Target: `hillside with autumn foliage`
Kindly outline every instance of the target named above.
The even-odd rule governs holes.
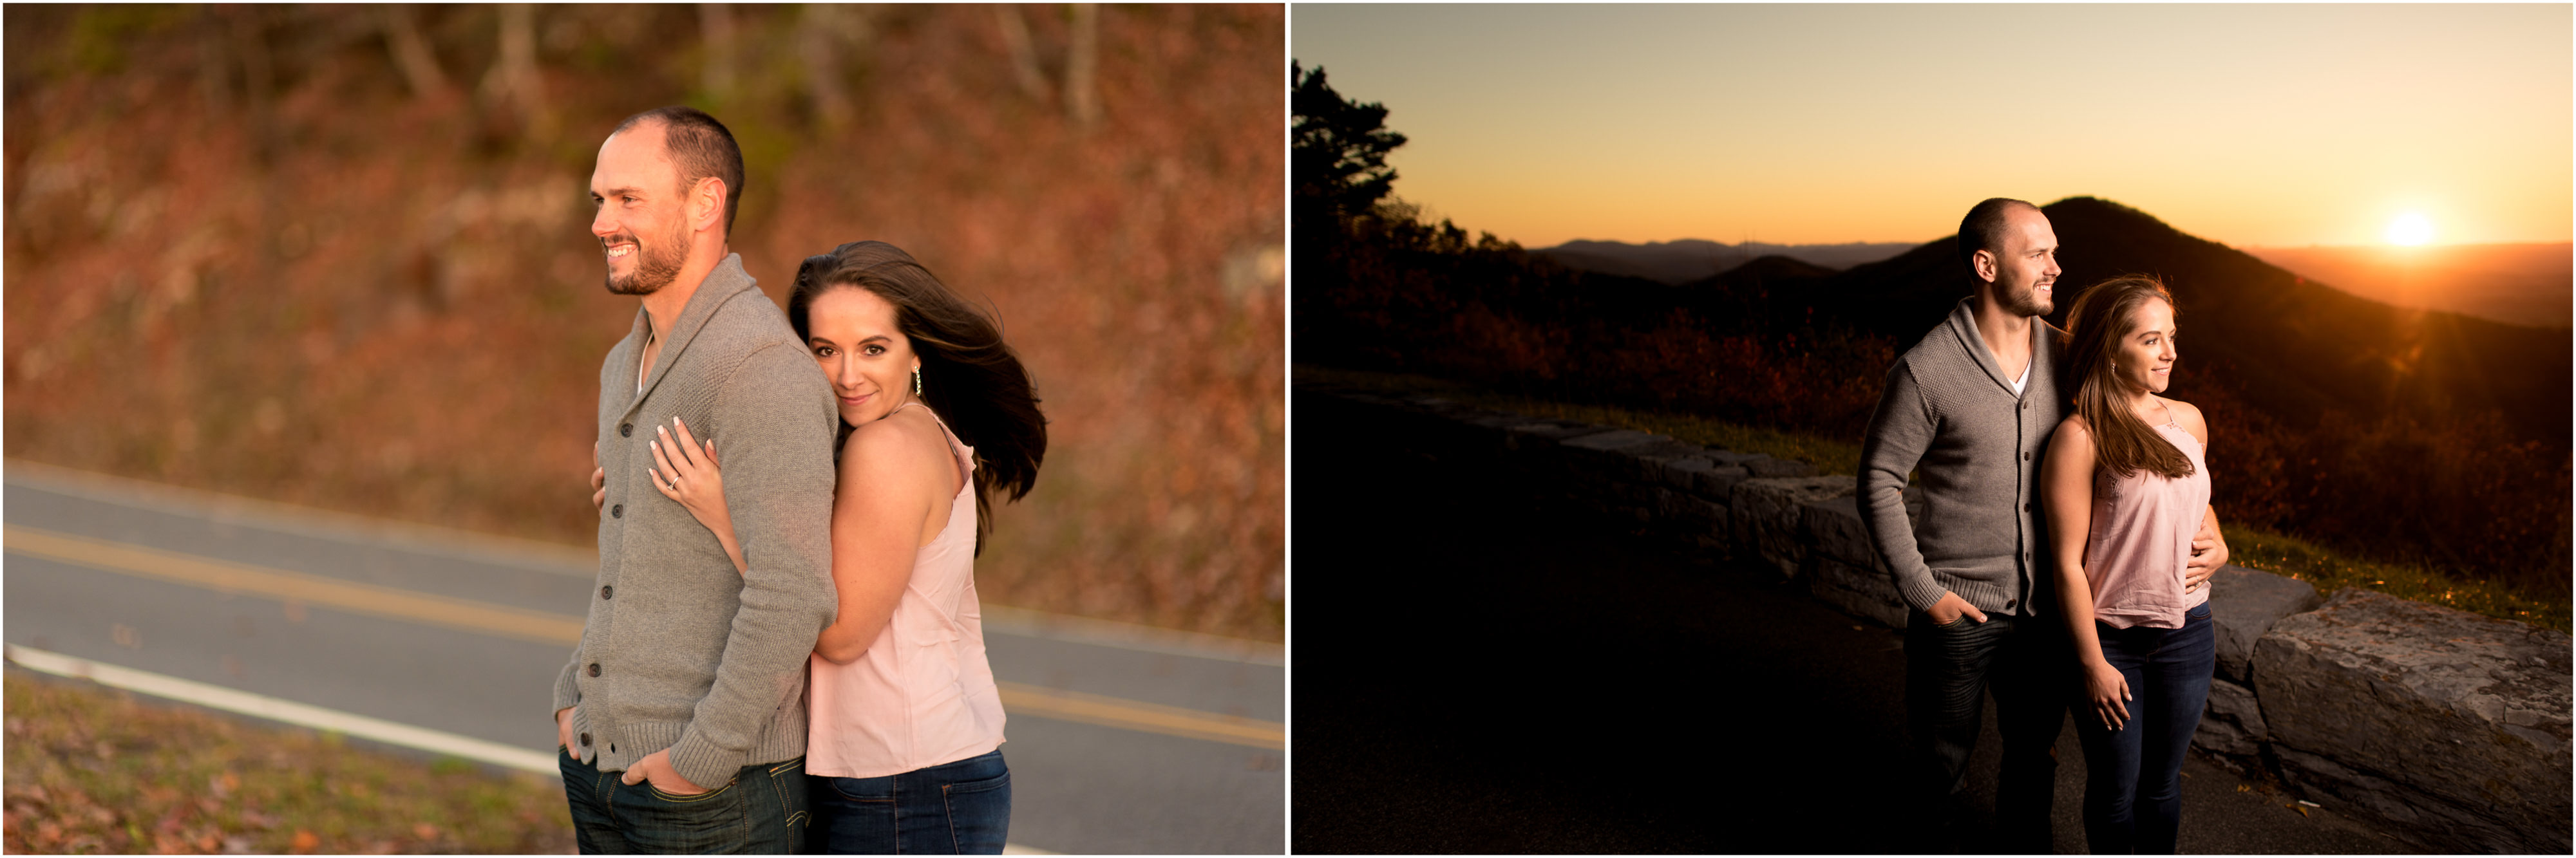
[[[748,170],[732,244],[772,300],[782,300],[798,260],[848,240],[889,240],[995,311],[1036,380],[1052,440],[1034,493],[997,514],[977,575],[988,602],[1274,641],[1284,634],[1284,437],[1281,8],[1274,6],[801,7],[653,5],[6,7],[5,448],[8,457],[326,508],[581,545],[595,532],[587,485],[600,359],[629,328],[638,303],[606,293],[585,190],[597,145],[621,117],[668,103],[693,104],[723,119],[743,144]]]

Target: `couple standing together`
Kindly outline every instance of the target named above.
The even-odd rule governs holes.
[[[672,106],[629,117],[601,145],[590,187],[610,292],[643,298],[631,331],[602,366],[593,501],[599,508],[599,573],[581,640],[553,688],[561,770],[581,852],[1000,853],[1008,831],[1011,780],[1000,752],[1005,718],[984,650],[972,567],[993,492],[1024,496],[1043,456],[1046,431],[1026,374],[994,323],[901,250],[879,242],[853,242],[804,260],[782,316],[727,247],[744,175],[740,150],[723,124],[697,110]]]
[[[1892,367],[1862,448],[1861,489],[1866,527],[1911,611],[1905,635],[1907,708],[1915,785],[1924,792],[1920,832],[1953,827],[1989,688],[1995,698],[2002,753],[1996,811],[2001,842],[1967,851],[2049,853],[2057,736],[2072,704],[2087,767],[2083,819],[2091,853],[2172,853],[2180,818],[2179,768],[2200,718],[2215,666],[2207,583],[2228,554],[2209,503],[2208,426],[2197,407],[2163,397],[2176,356],[2173,297],[2153,278],[2126,275],[2093,286],[2077,297],[2063,332],[2042,319],[2054,309],[2057,240],[2045,214],[2027,202],[1997,198],[1978,203],[1962,221],[1957,244],[1975,291]],[[1924,500],[1919,526],[1909,522],[1902,495],[1911,474],[1918,474]]]

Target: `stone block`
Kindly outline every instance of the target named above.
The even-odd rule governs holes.
[[[1706,499],[1723,504],[1731,501],[1733,489],[1738,484],[1751,477],[1750,470],[1740,465],[1732,465],[1711,460],[1711,466],[1707,471],[1693,474],[1692,492]]]
[[[2526,830],[2518,830],[2499,823],[2496,815],[2464,807],[2373,770],[2347,766],[2337,760],[2276,743],[2272,747],[2282,775],[2297,793],[2330,811],[2379,823],[2378,828],[2427,852],[2515,854],[2540,853],[2567,854],[2569,822],[2564,818]],[[2533,790],[2558,790],[2563,797],[2565,784],[2531,784]],[[2557,847],[2529,845],[2547,843],[2563,844]]]
[[[1834,558],[1847,564],[1864,568],[1885,568],[1865,528],[1856,493],[1806,503],[1803,511],[1804,523],[1810,544],[1820,555]]]
[[[1705,457],[1705,449],[1698,446],[1670,439],[1664,439],[1653,443],[1627,446],[1612,452],[1626,461],[1629,475],[1638,480],[1651,483],[1664,483],[1664,470],[1668,463]]]
[[[1561,442],[1556,461],[1565,467],[1585,470],[1606,478],[1623,479],[1631,477],[1636,470],[1633,460],[1622,454],[1627,448],[1644,446],[1671,439],[1635,430],[1613,429],[1608,431],[1586,435]]]
[[[1814,476],[1816,472],[1813,466],[1801,461],[1776,459],[1765,455],[1756,460],[1750,461],[1745,465],[1757,478],[1790,478]]]
[[[1552,448],[1566,441],[1612,431],[1609,427],[1561,421],[1531,419],[1507,427],[1507,448],[1515,450],[1538,450]]]
[[[1731,522],[1728,509],[1725,505],[1709,501],[1691,493],[1659,488],[1657,495],[1659,518],[1676,530],[1708,534],[1725,539],[1731,532]]]
[[[1795,577],[1803,566],[1807,553],[1803,529],[1805,503],[1848,495],[1854,491],[1855,481],[1852,476],[1830,475],[1814,477],[1748,479],[1736,484],[1728,502],[1738,557],[1757,557],[1777,568],[1784,577]]]
[[[1686,492],[1696,491],[1700,477],[1713,473],[1717,467],[1705,454],[1674,458],[1660,462],[1655,477],[1655,482],[1669,488]]]
[[[1889,574],[1877,569],[1849,564],[1831,556],[1811,557],[1810,594],[1816,598],[1845,612],[1893,628],[1902,629],[1907,621],[1908,609]]]
[[[2267,732],[2293,782],[2322,792],[2388,822],[2412,829],[2438,848],[2480,851],[2567,853],[2570,849],[2570,638],[2566,634],[2349,587],[2314,611],[2281,618],[2257,643],[2251,670]]]
[[[2262,743],[2267,736],[2256,697],[2251,689],[2225,679],[2214,679],[2209,692],[2205,714],[2195,734],[2192,744],[2207,751],[2237,756],[2259,756]]]
[[[2222,566],[2211,578],[2210,607],[2216,642],[2219,677],[2241,683],[2251,683],[2251,661],[2257,641],[2281,618],[2315,609],[2323,599],[2308,582],[2232,565]]]

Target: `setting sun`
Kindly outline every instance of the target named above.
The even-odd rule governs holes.
[[[2387,228],[2385,238],[2389,243],[2404,246],[2416,246],[2425,244],[2431,239],[2433,228],[2429,220],[2420,214],[2410,212],[2399,216]]]

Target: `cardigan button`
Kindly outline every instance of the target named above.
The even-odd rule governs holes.
[[[587,666],[587,674],[591,677],[597,677],[601,675],[601,670],[600,665],[596,663],[592,663]]]
[[[582,746],[587,747],[592,745],[592,738],[589,733],[585,732],[579,735],[579,741]]]
[[[2018,601],[2013,599],[2008,599],[2004,604],[2005,609],[2011,609],[2015,607]]]
[[[631,437],[632,431],[632,423],[620,425],[619,430],[621,437]]]
[[[612,505],[611,512],[612,518],[622,518],[622,504]]]
[[[2025,462],[2032,458],[2032,454],[2025,450],[2022,454],[2022,458]]]
[[[613,586],[608,585],[604,585],[601,589],[601,598],[605,600],[613,598]]]

